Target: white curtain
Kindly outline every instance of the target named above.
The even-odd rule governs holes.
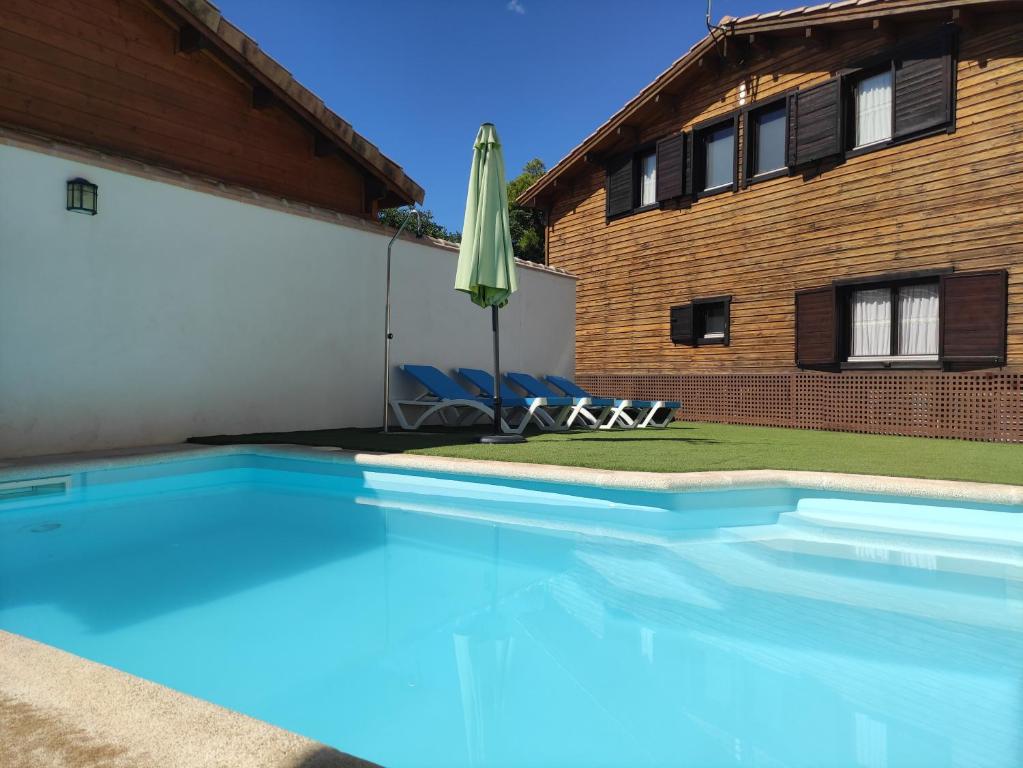
[[[937,355],[939,330],[938,321],[938,284],[901,287],[899,294],[899,355]]]
[[[863,79],[856,86],[856,145],[861,146],[889,139],[892,132],[892,78],[890,70]]]
[[[641,163],[641,186],[640,205],[649,205],[656,202],[656,154],[643,156]]]
[[[852,299],[851,357],[890,356],[891,336],[891,291],[886,288],[854,291]]]

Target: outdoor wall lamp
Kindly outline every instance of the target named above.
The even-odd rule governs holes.
[[[97,210],[98,187],[81,177],[67,181],[67,210],[96,216]]]

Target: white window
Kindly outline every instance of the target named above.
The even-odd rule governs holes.
[[[891,290],[887,288],[855,290],[852,295],[851,306],[851,357],[872,357],[889,356],[891,352]]]
[[[871,76],[866,77],[857,82],[854,87],[855,148],[891,139],[892,132],[892,74],[889,69]]]
[[[639,157],[639,205],[640,207],[656,203],[656,153],[650,153]]]
[[[903,286],[898,290],[899,300],[898,314],[899,326],[899,343],[898,354],[913,356],[937,356],[939,335],[939,305],[938,284]]]
[[[939,332],[939,285],[935,282],[909,285],[902,285],[853,290],[850,297],[850,361],[860,361],[894,357],[919,360],[937,359]]]
[[[733,184],[735,176],[735,145],[734,124],[730,121],[717,126],[704,130],[699,136],[698,140],[702,143],[703,153],[703,191],[716,190]]]

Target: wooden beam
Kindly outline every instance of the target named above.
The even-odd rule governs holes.
[[[654,103],[669,113],[677,112],[681,106],[682,101],[678,94],[662,91],[654,96]]]
[[[774,41],[767,35],[762,33],[758,34],[748,34],[748,45],[750,49],[764,56],[768,56],[774,53]]]
[[[274,103],[274,97],[270,89],[260,83],[256,83],[252,88],[252,92],[251,105],[254,109],[261,110],[268,108]]]
[[[178,29],[178,53],[193,54],[209,47],[209,41],[200,33],[198,29],[191,25],[186,24]]]
[[[634,143],[638,142],[639,136],[639,130],[637,127],[628,125],[621,125],[616,128],[616,135],[621,138],[628,140]]]
[[[974,13],[970,9],[952,8],[952,22],[964,29],[972,29],[976,24],[976,18]]]
[[[326,157],[338,154],[338,146],[321,134],[317,133],[314,140],[314,155],[317,157]]]
[[[886,41],[893,42],[897,39],[897,28],[895,23],[891,19],[876,18],[872,20],[872,31]]]
[[[708,54],[708,55],[700,57],[697,63],[701,71],[712,76],[716,76],[720,74],[721,70],[720,60],[716,54]]]
[[[830,36],[826,30],[820,27],[813,27],[807,26],[804,31],[804,36],[805,40],[823,49],[830,47]]]
[[[588,152],[583,155],[584,162],[596,165],[603,165],[606,159],[605,154],[594,152]]]
[[[723,48],[723,55],[725,60],[729,66],[737,68],[741,67],[747,63],[750,57],[748,46],[744,41],[737,37],[733,36],[726,36],[722,42]]]

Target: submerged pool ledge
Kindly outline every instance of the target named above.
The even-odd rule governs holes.
[[[164,768],[168,766],[262,768],[371,768],[375,765],[269,724],[21,636],[0,630],[0,734],[0,764],[11,768],[73,765],[77,768]]]
[[[597,487],[642,490],[680,491],[774,487],[870,494],[1008,505],[1023,505],[1023,485],[1018,485],[790,470],[737,470],[671,473],[608,470],[552,465],[409,454],[356,452],[339,449],[276,444],[257,444],[222,446],[206,446],[194,444],[175,444],[85,453],[15,459],[0,462],[0,482],[113,468],[150,465],[191,458],[244,455],[297,458],[328,463],[354,463],[365,466],[560,483],[583,484]]]

